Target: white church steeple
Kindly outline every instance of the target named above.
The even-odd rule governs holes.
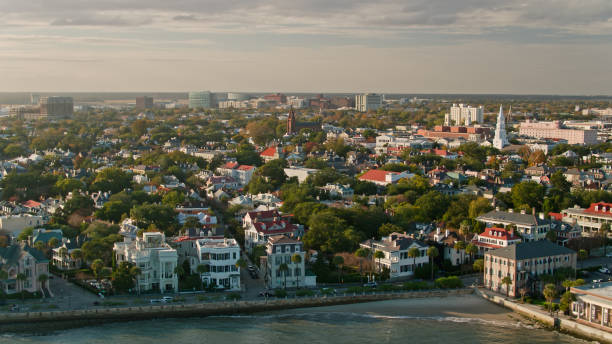
[[[495,136],[493,140],[493,146],[496,148],[501,150],[505,146],[509,144],[506,135],[505,124],[505,120],[503,112],[503,108],[501,104],[500,106],[499,115],[498,113],[496,128],[495,132]]]

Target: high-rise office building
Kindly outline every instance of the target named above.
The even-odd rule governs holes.
[[[453,104],[450,110],[450,118],[451,124],[458,125],[469,125],[476,122],[483,123],[484,119],[484,110],[483,106],[475,107],[463,104]]]
[[[214,102],[214,98],[213,94],[209,91],[198,91],[194,92],[189,92],[189,109],[206,108],[211,108],[215,106]]]
[[[369,94],[364,94],[356,95],[355,100],[355,106],[356,110],[362,112],[366,112],[370,110],[376,110],[382,106],[382,95],[371,93],[367,93]]]
[[[39,103],[40,105],[40,112],[41,118],[56,119],[70,118],[73,114],[74,108],[73,97],[58,97],[52,96],[50,97],[40,97]]]
[[[136,100],[136,109],[152,109],[154,105],[154,102],[153,97],[143,96],[141,97],[137,97]]]

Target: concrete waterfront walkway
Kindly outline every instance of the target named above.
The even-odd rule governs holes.
[[[570,317],[562,315],[560,316],[552,316],[547,312],[534,305],[524,304],[514,301],[481,288],[474,288],[476,294],[492,302],[507,308],[528,318],[533,319],[551,328],[557,329],[563,332],[580,337],[605,343],[612,343],[612,333],[602,330],[577,322]]]

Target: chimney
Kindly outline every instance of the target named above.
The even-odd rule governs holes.
[[[526,214],[526,212],[523,208],[520,212],[522,214]]]
[[[447,230],[449,229],[445,230],[445,237],[448,237],[449,235],[449,230]]]
[[[545,218],[545,217],[544,213],[540,212],[539,214],[539,218],[542,220],[546,219]]]
[[[514,211],[514,210],[515,209],[511,208],[507,210],[511,213],[515,212]]]
[[[532,209],[532,214],[535,218],[536,214],[536,210],[534,206]]]
[[[514,227],[511,226],[508,231],[510,235],[510,236],[514,236]]]

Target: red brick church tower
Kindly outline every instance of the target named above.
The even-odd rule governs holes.
[[[291,106],[287,120],[287,124],[286,133],[287,135],[291,135],[295,133],[296,129],[296,125],[295,112],[293,108]]]

